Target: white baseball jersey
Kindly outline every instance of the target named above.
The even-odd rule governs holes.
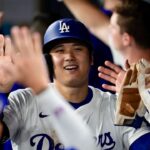
[[[50,89],[52,88],[56,90],[54,84],[50,84],[49,90],[46,90],[39,95],[35,96],[30,89],[20,90],[14,92],[10,94],[9,99],[9,104],[4,110],[4,117],[3,121],[5,122],[9,129],[10,133],[10,138],[12,139],[13,145],[17,145],[19,150],[63,150],[63,147],[56,135],[55,131],[52,125],[53,119],[51,115],[51,111],[49,109],[49,99],[55,99],[55,97],[51,96]],[[92,91],[92,99],[87,103],[83,105],[76,109],[76,112],[80,114],[83,118],[85,122],[89,125],[92,131],[93,137],[99,150],[122,150],[129,149],[129,145],[130,145],[141,136],[150,132],[148,129],[144,127],[138,130],[133,129],[135,128],[130,127],[114,126],[114,122],[115,104],[116,99],[115,95],[103,92],[98,89],[91,87],[90,88]]]

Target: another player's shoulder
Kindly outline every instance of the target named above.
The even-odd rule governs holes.
[[[90,102],[97,106],[97,108],[102,109],[100,110],[105,110],[107,112],[111,112],[111,116],[112,114],[114,117],[114,112],[116,105],[116,95],[114,94],[112,94],[108,92],[104,92],[96,88],[92,87],[89,88],[91,88],[93,92],[93,95],[92,102]]]
[[[11,102],[15,103],[13,102],[18,103],[30,103],[36,99],[37,99],[37,96],[41,95],[39,94],[40,95],[35,95],[32,89],[30,88],[27,88],[23,89],[19,89],[10,93],[8,98],[10,103]],[[49,84],[49,88],[47,89],[51,89],[55,87],[54,86],[53,84]],[[47,96],[47,92],[43,92],[42,96],[43,95]]]
[[[32,96],[33,94],[32,90],[30,88],[26,88],[24,89],[19,89],[14,91],[9,94],[9,97],[19,97],[22,96],[20,97],[25,96]]]
[[[93,98],[95,98],[98,99],[96,98],[106,101],[114,101],[115,103],[116,99],[116,95],[109,92],[105,92],[97,88],[90,86],[91,90],[92,88],[93,94]]]
[[[30,88],[26,88],[24,89],[19,89],[10,93],[8,97],[9,103],[17,103],[24,104],[32,101],[30,100],[33,99],[35,97],[31,89]]]

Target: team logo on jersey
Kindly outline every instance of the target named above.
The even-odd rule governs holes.
[[[111,134],[112,133],[109,132],[99,135],[98,139],[98,143],[96,143],[102,147],[100,148],[102,148],[106,150],[112,150],[115,146],[116,143],[111,136]],[[97,139],[96,137],[95,139]]]
[[[46,145],[48,149],[46,150],[65,150],[64,146],[60,143],[55,144],[54,140],[48,135],[46,134],[39,134],[32,136],[30,140],[30,143],[31,147],[34,147],[34,149],[39,150],[43,150]],[[69,149],[72,150],[76,150],[74,149]],[[68,148],[67,150],[69,150]]]
[[[59,29],[60,33],[69,32],[71,32],[69,30],[70,28],[71,27],[64,22],[60,21],[60,28]]]
[[[44,141],[47,141],[48,142],[48,146],[49,146],[48,150],[53,150],[54,146],[54,143],[52,138],[46,134],[38,134],[36,135],[32,137],[31,137],[30,141],[30,145],[33,147],[36,147],[36,150],[42,150],[43,148]],[[36,140],[34,139],[38,139],[39,141],[40,142],[35,142]]]

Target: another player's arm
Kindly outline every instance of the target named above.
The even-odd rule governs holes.
[[[133,129],[128,135],[128,138],[127,136],[125,140],[124,138],[124,142],[125,146],[129,141],[129,148],[127,149],[132,150],[149,150],[150,146],[150,141],[149,143],[150,139],[150,128],[148,126],[146,127],[147,126],[143,127],[145,126],[142,127],[137,129]],[[128,142],[126,141],[127,139],[128,141]],[[134,130],[136,131],[133,131]]]
[[[84,123],[80,115],[78,115],[65,99],[55,90],[51,87],[50,87],[38,95],[38,104],[40,107],[40,109],[48,113],[49,115],[50,113],[52,118],[53,116],[53,120],[51,123],[53,126],[57,135],[62,143],[63,143],[65,147],[74,147],[80,150],[97,150],[96,145],[92,134],[85,122]]]
[[[109,32],[108,30],[109,22],[109,18],[99,10],[99,8],[92,4],[87,0],[63,0],[65,4],[77,19],[84,23],[90,30],[93,34],[99,38],[105,43],[108,45],[108,36]]]

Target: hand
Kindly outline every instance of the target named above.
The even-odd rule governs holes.
[[[112,83],[113,84],[115,85],[111,85],[103,84],[102,86],[103,88],[111,91],[118,92],[118,94],[122,85],[122,82],[125,76],[126,71],[122,69],[118,66],[114,64],[109,61],[105,61],[105,64],[108,68],[100,66],[99,68],[98,66],[98,71],[101,72],[97,75],[101,78]]]
[[[4,38],[4,36],[2,35],[0,35],[0,92],[9,92],[13,85],[15,81],[14,78],[3,69],[3,65],[7,66],[9,69],[9,66],[13,66],[12,59],[12,50],[11,41],[9,37]],[[5,46],[5,51],[4,48],[4,44]]]
[[[33,33],[32,35],[27,27],[18,28],[20,27],[14,27],[12,30],[13,48],[17,51],[13,57],[13,61],[14,65],[7,65],[3,64],[3,69],[16,81],[20,83],[25,86],[32,88],[35,93],[38,93],[47,88],[49,81],[48,72],[46,66],[46,64],[44,58],[42,54],[42,48],[40,35],[37,33]]]
[[[14,42],[14,46],[18,53],[14,59],[14,61],[15,67],[13,68],[12,69],[11,73],[18,82],[33,89],[35,93],[38,93],[48,86],[49,81],[48,72],[46,66],[46,64],[44,58],[42,54],[42,47],[40,34],[36,33],[31,34],[31,33],[27,27],[17,28],[19,27],[14,27],[12,30],[12,37]]]

